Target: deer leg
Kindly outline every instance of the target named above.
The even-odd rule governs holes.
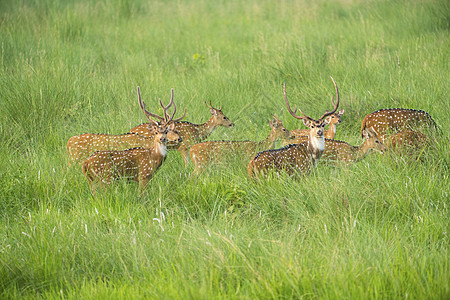
[[[188,148],[186,144],[182,143],[178,149],[184,161],[186,169],[188,167],[190,159],[189,154]]]
[[[139,181],[139,185],[138,192],[139,190],[139,195],[143,195],[144,191],[145,192],[147,184],[148,184],[148,178],[146,177],[140,176]]]

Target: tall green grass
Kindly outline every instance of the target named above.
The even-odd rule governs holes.
[[[0,208],[0,298],[202,298],[329,298],[336,299],[395,298],[444,299],[450,297],[449,235],[449,84],[449,4],[445,1],[261,1],[138,1],[116,0],[92,1],[7,1],[0,1]],[[360,143],[360,123],[366,114],[382,108],[399,107],[422,109],[430,113],[442,131],[434,151],[426,154],[423,161],[412,162],[402,157],[374,154],[346,169],[320,162],[315,171],[305,178],[274,177],[261,182],[252,182],[246,175],[245,165],[236,161],[206,170],[201,176],[191,176],[193,165],[185,169],[179,153],[172,152],[142,195],[135,184],[121,181],[94,197],[78,165],[68,166],[65,145],[69,137],[86,132],[123,133],[146,119],[137,104],[136,85],[140,86],[147,105],[155,112],[161,112],[156,99],[167,100],[173,87],[177,108],[189,111],[185,120],[198,123],[208,120],[209,112],[202,100],[210,100],[237,124],[233,129],[218,128],[209,139],[263,140],[270,131],[266,121],[274,113],[290,129],[303,127],[285,109],[281,85],[286,82],[289,100],[314,118],[331,108],[330,95],[335,94],[329,75],[337,81],[345,114],[336,137],[356,145]]]

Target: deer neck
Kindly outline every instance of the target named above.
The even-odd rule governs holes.
[[[199,135],[202,140],[207,138],[218,126],[215,120],[213,115],[209,120],[202,124],[198,125],[199,133]]]
[[[274,147],[275,143],[278,139],[276,135],[276,133],[274,129],[273,128],[270,132],[268,137],[264,140],[260,142],[261,148],[266,149],[270,149]]]
[[[358,159],[362,159],[368,154],[371,149],[367,140],[365,139],[361,146],[357,147],[356,146],[357,157]]]
[[[320,158],[325,148],[325,138],[322,136],[320,137],[309,135],[308,144],[307,148],[312,158],[313,162],[313,164]]]
[[[158,161],[164,161],[167,155],[167,148],[166,144],[158,142],[156,142],[155,141],[154,146],[151,150],[150,157],[151,155],[151,160]]]
[[[334,139],[336,132],[336,123],[331,123],[327,131],[325,131],[324,137],[328,139]]]

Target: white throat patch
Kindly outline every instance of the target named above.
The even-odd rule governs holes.
[[[160,154],[164,157],[166,157],[167,153],[167,148],[165,144],[158,143],[157,150],[159,153]]]
[[[313,137],[311,140],[312,145],[314,149],[316,149],[320,151],[324,151],[325,147],[325,141],[324,137]]]

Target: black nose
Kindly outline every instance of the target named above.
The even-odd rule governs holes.
[[[166,143],[166,138],[165,137],[161,137],[160,140],[160,141],[164,143],[165,141]]]
[[[180,143],[184,140],[181,138],[182,137],[178,138],[178,142]]]
[[[318,130],[317,133],[318,136],[322,136],[323,135],[323,131],[322,130]]]

